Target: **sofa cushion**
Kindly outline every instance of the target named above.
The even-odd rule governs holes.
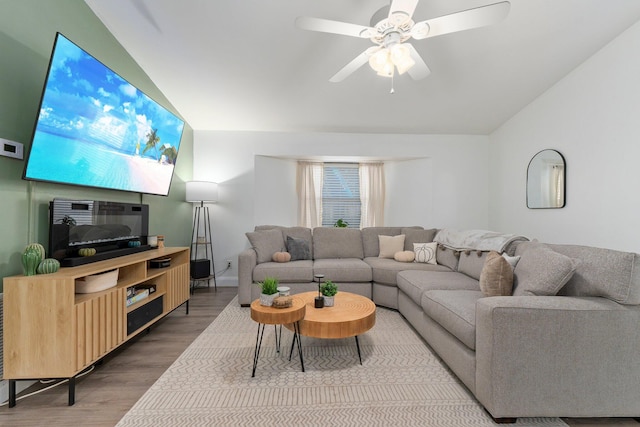
[[[407,227],[401,229],[401,234],[405,234],[405,250],[413,250],[413,243],[424,243],[433,242],[433,239],[438,229],[421,229],[414,227]]]
[[[297,238],[290,236],[286,236],[286,244],[287,250],[291,255],[291,261],[302,260],[307,260],[311,259],[310,241],[302,238]]]
[[[397,287],[409,297],[416,305],[421,305],[422,293],[428,290],[469,290],[480,291],[478,281],[471,278],[461,273],[448,271],[429,271],[405,270],[397,273]],[[431,266],[445,269],[447,268],[443,266]]]
[[[363,257],[371,257],[378,256],[380,251],[379,244],[379,235],[394,236],[401,234],[402,227],[367,227],[362,229],[362,239],[364,255]]]
[[[472,251],[467,250],[460,252],[459,264],[458,262],[457,271],[465,274],[477,280],[479,280],[488,252],[479,251],[471,250]]]
[[[408,270],[425,271],[437,271],[450,272],[451,270],[444,266],[424,263],[406,262],[400,262],[393,259],[389,259],[376,257],[368,257],[363,260],[371,266],[373,281],[377,283],[388,285],[397,285],[397,274],[402,271]]]
[[[379,245],[380,251],[378,256],[381,258],[394,258],[395,253],[403,251],[404,245],[405,235],[401,234],[396,236],[391,236],[379,235]]]
[[[452,270],[457,271],[460,256],[460,252],[446,247],[442,245],[438,245],[436,255],[436,262],[440,265],[444,265],[448,267]]]
[[[486,258],[485,263],[480,275],[479,283],[481,291],[485,297],[496,296],[507,296],[512,294],[513,286],[513,269],[507,260],[497,252],[491,250]]]
[[[314,259],[345,258],[363,258],[363,246],[361,232],[359,229],[330,227],[316,227],[313,231],[313,247]]]
[[[578,260],[575,273],[558,294],[573,296],[601,296],[622,304],[633,305],[640,305],[640,255],[636,253],[618,251],[609,249],[577,245],[567,245],[547,244],[552,250]]]
[[[286,244],[287,237],[291,236],[291,237],[303,239],[309,242],[311,253],[311,259],[313,258],[313,254],[311,242],[312,242],[312,232],[311,228],[298,226],[288,227],[273,225],[259,225],[255,227],[254,231],[263,231],[268,230],[277,229],[281,230]]]
[[[342,258],[340,259],[318,259],[314,261],[313,274],[325,274],[324,279],[336,282],[370,282],[372,279],[372,274],[371,267],[361,259],[353,258]]]
[[[421,305],[425,313],[450,333],[472,350],[475,350],[476,339],[476,323],[475,325],[476,302],[483,297],[482,291],[460,290],[432,290],[424,292],[422,296]]]
[[[564,255],[554,251],[546,245],[536,242],[526,243],[524,248],[519,253],[520,259],[514,270],[514,290],[513,295],[556,295],[558,292],[574,274],[576,267],[576,262],[572,259]]]
[[[393,257],[395,261],[408,263],[409,262],[413,262],[415,258],[415,253],[412,251],[401,251],[396,253],[395,252],[394,257]]]
[[[313,261],[309,260],[303,260],[299,261],[291,261],[287,263],[268,262],[259,264],[253,269],[253,282],[261,282],[267,277],[274,277],[278,279],[280,283],[297,283],[313,282]]]
[[[433,265],[437,264],[436,258],[437,244],[436,242],[431,242],[427,243],[414,243],[413,248],[415,255],[415,262],[420,263],[428,263]]]
[[[282,231],[280,229],[274,228],[274,229],[250,232],[245,233],[257,255],[257,260],[258,264],[267,262],[271,262],[273,254],[276,252],[285,251],[285,244]]]

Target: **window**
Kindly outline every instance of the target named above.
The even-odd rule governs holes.
[[[350,227],[359,228],[360,224],[361,210],[359,169],[359,165],[351,163],[325,163],[324,167],[322,197],[322,226],[333,226],[340,219],[348,223]]]

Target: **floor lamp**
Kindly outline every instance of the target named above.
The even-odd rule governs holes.
[[[192,292],[198,282],[206,281],[208,287],[210,284],[210,280],[213,279],[215,290],[217,287],[213,254],[209,208],[204,203],[216,203],[218,200],[218,184],[214,182],[200,181],[190,181],[186,183],[186,202],[197,203],[195,207],[194,213],[191,244],[191,268]],[[205,258],[199,258],[198,254],[204,245]],[[200,235],[201,227],[204,234]]]

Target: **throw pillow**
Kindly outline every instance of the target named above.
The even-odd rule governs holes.
[[[497,252],[491,251],[487,256],[482,270],[480,276],[479,282],[480,288],[484,296],[488,297],[493,296],[506,296],[512,294],[513,284],[513,269],[507,260]]]
[[[287,236],[286,242],[287,250],[291,255],[291,261],[300,260],[307,260],[311,259],[310,245],[308,241],[304,239]]]
[[[502,256],[509,264],[513,270],[515,268],[517,264],[520,259],[520,256],[510,256],[505,253],[503,253]]]
[[[379,257],[382,258],[394,258],[395,253],[399,252],[404,250],[404,243],[405,237],[404,233],[399,235],[393,236],[379,235],[379,250],[380,248]]]
[[[436,260],[437,242],[431,242],[427,243],[414,243],[415,262],[427,263],[435,265],[437,264]]]
[[[269,230],[249,232],[245,233],[257,255],[257,262],[258,264],[272,261],[272,257],[275,252],[283,251],[285,247],[285,243],[281,229],[272,229]]]
[[[272,261],[281,263],[288,262],[292,259],[290,253],[286,252],[275,252],[272,257]]]
[[[415,258],[415,253],[412,251],[401,251],[394,254],[394,259],[399,262],[413,262]]]
[[[521,253],[521,257],[514,271],[514,290],[513,295],[536,295],[540,296],[545,295],[556,295],[559,291],[573,275],[576,269],[577,261],[564,255],[554,251],[544,244],[534,244],[525,251]]]

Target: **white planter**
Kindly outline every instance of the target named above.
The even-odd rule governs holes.
[[[329,296],[324,296],[324,306],[326,307],[330,307],[334,306],[334,296],[328,297]]]
[[[260,305],[265,306],[271,306],[273,305],[273,301],[278,295],[278,293],[269,295],[264,294],[260,294]]]

